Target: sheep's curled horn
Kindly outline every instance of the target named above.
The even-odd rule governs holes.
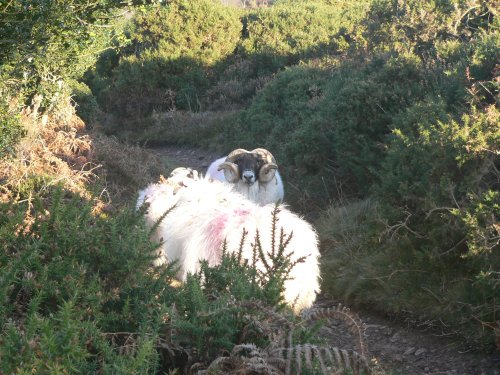
[[[224,173],[227,181],[233,183],[237,182],[239,178],[239,169],[238,164],[235,163],[236,158],[242,154],[252,154],[261,157],[266,163],[259,169],[259,181],[265,183],[271,181],[275,175],[276,171],[278,167],[275,159],[271,153],[265,149],[261,148],[258,148],[251,151],[248,151],[244,149],[237,149],[233,151],[227,156],[226,161],[220,164],[218,170],[224,169]]]

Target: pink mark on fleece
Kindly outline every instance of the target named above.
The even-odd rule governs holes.
[[[205,258],[211,266],[218,264],[220,260],[221,252],[221,247],[223,239],[222,237],[228,218],[228,214],[221,214],[212,219],[207,227],[208,232],[206,237],[208,240],[205,246],[206,255]]]
[[[212,266],[220,263],[220,259],[222,254],[222,246],[224,239],[223,235],[227,224],[228,219],[231,215],[224,213],[217,216],[212,219],[207,227],[207,237],[208,241],[205,245],[205,258],[208,262]],[[243,223],[245,218],[250,212],[248,209],[235,209],[232,216],[239,217],[240,219],[238,224]]]

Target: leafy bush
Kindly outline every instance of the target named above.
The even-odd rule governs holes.
[[[117,2],[110,0],[89,3],[83,0],[72,0],[61,3],[42,0],[29,1],[21,0],[0,5],[0,11],[3,21],[3,26],[0,31],[0,65],[2,69],[2,79],[9,88],[9,95],[15,96],[26,106],[35,94],[43,94],[42,108],[50,108],[60,89],[60,82],[71,78],[78,79],[95,61],[99,52],[106,48],[115,31],[111,27],[99,27],[110,22],[110,15],[117,6]]]

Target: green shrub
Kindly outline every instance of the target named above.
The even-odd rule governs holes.
[[[117,8],[117,2],[105,0],[93,3],[82,0],[71,0],[63,2],[53,2],[42,0],[27,1],[23,0],[0,5],[0,12],[3,22],[3,26],[0,31],[0,64],[2,72],[2,79],[9,89],[8,94],[17,98],[22,104],[31,105],[29,101],[37,93],[43,95],[42,108],[50,108],[60,89],[60,82],[70,79],[79,79],[88,68],[92,66],[100,52],[108,46],[114,33],[109,15]]]
[[[277,337],[286,339],[293,329],[295,346],[309,340],[315,333],[283,305],[283,283],[296,261],[256,245],[253,262],[242,262],[240,251],[233,252],[223,247],[221,263],[213,267],[203,263],[199,272],[189,276],[186,282],[175,289],[172,285],[176,265],[153,267],[152,262],[157,254],[157,244],[149,242],[149,231],[145,230],[142,210],[115,210],[113,217],[98,213],[92,203],[57,188],[45,188],[43,193],[33,191],[29,200],[0,204],[0,360],[0,372],[5,373],[64,373],[145,374],[180,370],[194,362],[205,366],[225,355],[236,345],[252,342],[264,350]],[[255,265],[265,255],[271,267],[265,272],[258,272]],[[280,243],[275,245],[284,251],[287,245]],[[279,340],[272,345],[282,345]]]
[[[332,250],[324,250],[324,290],[358,303],[368,303],[387,312],[405,312],[414,318],[446,323],[449,330],[467,338],[467,342],[491,348],[498,292],[498,229],[495,223],[499,215],[498,176],[498,85],[495,67],[498,45],[497,20],[482,3],[465,14],[478,28],[467,25],[462,18],[466,9],[451,2],[407,2],[407,8],[398,7],[395,2],[374,2],[363,24],[368,50],[345,59],[338,58],[318,66],[315,61],[281,71],[255,97],[249,107],[223,124],[225,151],[237,147],[267,147],[274,153],[290,186],[299,185],[302,193],[316,201],[360,197],[372,203],[361,209],[356,204],[332,208],[333,213],[325,215],[320,228]],[[342,233],[338,226],[344,221],[352,222],[359,233]],[[339,217],[342,209],[352,211],[353,218]],[[298,200],[288,189],[287,197],[294,205]],[[448,34],[454,26],[461,40]],[[416,18],[417,13],[430,17]]]
[[[436,42],[448,40],[457,35],[464,40],[469,39],[480,30],[489,28],[489,24],[493,18],[491,12],[486,3],[478,1],[473,2],[474,6],[455,0],[436,1],[432,0],[421,1],[417,0],[409,0],[402,3],[390,0],[372,1],[368,15],[364,21],[365,35],[369,49],[373,51],[384,51],[391,50],[406,53],[412,53],[422,56],[432,52],[433,46]]]
[[[1,372],[10,373],[17,371],[44,373],[67,372],[82,372],[129,373],[135,369],[141,373],[153,373],[158,368],[157,353],[151,342],[158,334],[158,328],[175,293],[167,283],[174,271],[167,269],[158,269],[156,276],[150,264],[154,256],[155,245],[150,243],[139,214],[125,211],[112,218],[106,218],[93,214],[91,205],[78,197],[69,197],[61,190],[55,190],[44,199],[35,197],[31,211],[27,203],[0,204],[1,229],[0,284],[1,293],[0,306],[0,338],[2,349],[0,365]],[[115,332],[130,332],[137,335],[129,356],[124,356],[120,348],[127,343],[112,339]]]
[[[13,152],[13,148],[26,133],[26,132],[20,121],[20,116],[9,111],[8,106],[5,104],[0,103],[0,158],[4,157],[8,154]]]
[[[233,52],[240,37],[241,25],[235,8],[223,6],[220,2],[209,0],[198,1],[186,0],[175,0],[164,6],[157,5],[139,9],[136,14],[129,29],[131,44],[121,52],[118,66],[112,70],[110,86],[104,88],[94,87],[103,91],[97,93],[108,109],[121,116],[134,116],[138,117],[149,114],[153,111],[165,111],[173,108],[199,110],[201,101],[205,91],[209,88],[214,65],[224,59]]]
[[[381,146],[391,131],[393,118],[425,93],[425,77],[418,62],[413,56],[396,58],[381,57],[365,64],[347,62],[337,67],[324,68],[306,65],[285,70],[259,92],[248,109],[242,111],[235,120],[227,123],[225,133],[225,143],[229,149],[240,147],[252,148],[260,146],[270,149],[281,164],[285,165],[291,175],[307,176],[311,186],[322,187],[314,193],[310,191],[315,197],[325,196],[323,178],[327,178],[327,195],[337,193],[331,179],[341,178],[349,182],[349,190],[366,193],[375,178],[373,171],[377,169],[383,158],[383,150]],[[332,176],[332,168],[336,170],[336,176]]]
[[[440,103],[435,99],[432,103],[413,106],[395,123],[400,126],[387,144],[388,150],[379,172],[381,177],[373,187],[376,205],[366,206],[362,212],[350,206],[332,208],[321,221],[320,231],[331,248],[324,252],[323,266],[326,274],[324,289],[335,295],[340,295],[352,302],[372,304],[378,308],[395,312],[405,312],[417,318],[427,317],[438,327],[441,321],[455,334],[465,337],[469,343],[490,348],[494,338],[492,329],[497,308],[499,264],[496,219],[500,214],[500,199],[495,169],[495,155],[499,146],[498,111],[490,106],[485,112],[475,111],[459,120],[447,118]],[[352,221],[349,231],[342,231]],[[345,211],[346,218],[338,216]]]
[[[208,65],[214,64],[234,51],[235,44],[239,39],[241,25],[237,16],[237,11],[230,7],[222,6],[219,1],[205,0],[200,1],[182,0],[173,0],[165,7],[151,7],[146,12],[138,14],[134,21],[134,38],[132,44],[136,50],[142,51],[147,50],[156,50],[174,60],[180,57],[185,57],[202,62]]]
[[[76,107],[76,113],[86,124],[89,127],[98,119],[99,107],[96,99],[87,85],[81,82],[75,81],[70,81],[69,85],[72,92],[72,98],[75,103]]]
[[[346,37],[355,27],[356,22],[360,20],[367,9],[368,2],[353,2],[338,1],[343,4],[329,4],[323,1],[281,1],[268,8],[261,8],[250,13],[244,17],[244,37],[241,44],[244,55],[257,62],[260,72],[273,71],[287,65],[291,65],[305,58],[315,56],[323,56],[345,50],[349,47],[350,39]]]

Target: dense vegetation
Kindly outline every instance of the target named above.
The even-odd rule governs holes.
[[[254,280],[253,271],[228,258],[220,271],[207,268],[179,289],[169,285],[173,270],[149,266],[154,250],[139,216],[122,205],[140,186],[168,170],[168,166],[143,167],[143,151],[107,140],[101,133],[110,133],[128,142],[178,143],[209,147],[225,153],[236,147],[266,147],[275,154],[285,177],[288,197],[294,208],[315,219],[322,242],[322,290],[331,296],[431,325],[488,351],[499,334],[500,268],[500,121],[498,101],[500,39],[498,13],[493,2],[478,0],[359,0],[278,0],[268,7],[249,9],[228,7],[215,0],[134,1],[125,8],[121,1],[37,1],[11,1],[0,7],[3,23],[0,32],[0,129],[1,185],[0,326],[0,372],[154,372],[187,365],[187,355],[206,365],[223,352],[250,338],[263,348],[269,343],[274,320],[261,332],[249,330],[265,314],[272,314],[280,298],[275,291],[244,284],[235,276],[244,273]],[[67,108],[71,98],[88,128],[94,126],[92,145]],[[109,183],[105,202],[95,185]],[[97,163],[105,165],[106,173],[93,175]],[[312,338],[299,330],[295,343]],[[123,164],[113,155],[134,154]]]

